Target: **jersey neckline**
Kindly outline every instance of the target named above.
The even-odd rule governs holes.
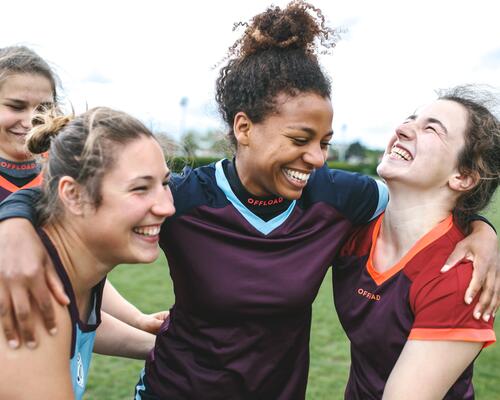
[[[215,175],[217,186],[222,190],[226,197],[236,209],[256,230],[265,235],[267,235],[285,222],[292,212],[296,204],[296,200],[293,200],[286,210],[275,217],[267,221],[262,219],[250,210],[241,202],[233,191],[225,174],[223,168],[222,163],[226,158],[215,163]]]
[[[378,272],[373,263],[373,255],[380,231],[381,225],[383,219],[384,213],[377,218],[373,230],[370,251],[368,259],[366,263],[366,268],[369,274],[374,281],[379,286],[403,269],[413,257],[417,255],[420,251],[446,234],[453,226],[453,217],[450,215],[436,226],[419,239],[401,259],[389,269],[383,272]]]

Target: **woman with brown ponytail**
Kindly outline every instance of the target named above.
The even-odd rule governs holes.
[[[336,33],[325,25],[321,10],[301,1],[294,1],[285,8],[272,7],[251,19],[242,38],[235,43],[217,81],[216,99],[236,149],[235,157],[173,176],[171,185],[177,213],[162,224],[159,243],[167,256],[175,293],[175,302],[160,332],[136,389],[135,399],[262,399],[285,400],[304,399],[308,375],[311,305],[333,258],[353,227],[365,224],[380,213],[387,201],[387,189],[371,178],[329,169],[325,164],[329,143],[333,135],[330,82],[321,69],[316,54],[317,40],[328,49],[334,46]],[[496,236],[487,224],[475,221],[474,232],[453,257],[460,259],[466,250],[482,260],[490,260],[496,248]],[[16,209],[28,214],[29,208],[12,198],[0,212],[0,218],[18,216]],[[0,224],[1,240],[3,225],[29,236],[31,227],[24,221],[9,220]],[[28,245],[13,246],[17,253],[29,246],[31,253],[41,254],[32,239]],[[487,296],[481,301],[490,311],[498,305]],[[0,260],[9,265],[11,257],[5,255]],[[478,275],[484,276],[486,268],[483,264]],[[42,268],[39,260],[29,259],[36,265]]]
[[[148,129],[135,119],[123,113],[104,108],[96,108],[76,117],[44,116],[44,121],[34,129],[27,141],[28,147],[33,154],[50,153],[43,171],[44,176],[42,194],[37,206],[38,234],[48,252],[57,273],[70,300],[68,307],[54,304],[58,332],[52,335],[42,329],[38,316],[34,325],[40,339],[39,346],[32,350],[25,347],[15,350],[8,345],[0,329],[0,362],[2,369],[0,376],[0,399],[81,399],[85,388],[90,360],[97,331],[95,350],[102,353],[143,359],[154,345],[154,335],[135,328],[101,311],[101,301],[107,273],[119,263],[150,263],[158,256],[158,242],[161,223],[174,212],[171,194],[168,185],[169,173],[161,148]]]

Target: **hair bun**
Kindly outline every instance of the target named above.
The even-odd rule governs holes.
[[[52,109],[44,113],[38,114],[33,118],[33,124],[34,126],[28,136],[26,144],[29,151],[34,154],[42,154],[49,150],[52,138],[58,135],[61,131],[74,117],[74,115],[59,115],[56,110]]]
[[[321,10],[306,2],[299,0],[294,0],[285,9],[275,6],[271,6],[264,12],[255,16],[249,23],[236,24],[235,27],[242,26],[247,26],[244,36],[231,48],[235,51],[238,47],[241,56],[245,57],[257,52],[273,48],[288,49],[302,49],[308,52],[315,52],[315,40],[319,39],[322,46],[329,49],[334,47],[338,38],[338,32],[326,26],[324,17]]]

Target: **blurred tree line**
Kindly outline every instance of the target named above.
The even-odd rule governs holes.
[[[165,151],[169,155],[168,160],[173,171],[179,171],[185,166],[190,166],[194,168],[201,165],[205,165],[223,158],[232,158],[234,150],[224,132],[216,130],[209,130],[203,133],[193,130],[187,130],[179,140],[173,140],[168,134],[162,133],[155,133]],[[330,148],[327,161],[330,167],[356,172],[360,172],[365,174],[376,175],[376,168],[383,154],[383,150],[368,148],[359,141],[356,141],[348,144],[338,144],[334,142]]]

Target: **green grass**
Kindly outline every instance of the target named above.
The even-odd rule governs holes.
[[[334,312],[332,298],[331,277],[328,273],[313,307],[313,320],[311,342],[311,361],[307,399],[342,399],[344,387],[347,380],[349,367],[349,344]],[[130,301],[138,306],[145,312],[152,312],[169,308],[173,301],[173,293],[168,269],[163,256],[153,265],[133,265],[121,266],[113,271],[109,277],[114,284]],[[112,400],[131,399],[143,362],[118,358],[95,355],[91,367],[88,387],[85,400]],[[496,344],[486,349],[475,363],[474,383],[478,400],[500,399],[500,390],[498,378],[500,377],[500,345]],[[500,193],[486,214],[500,231]],[[497,323],[495,329],[497,337],[500,341],[500,324]]]

